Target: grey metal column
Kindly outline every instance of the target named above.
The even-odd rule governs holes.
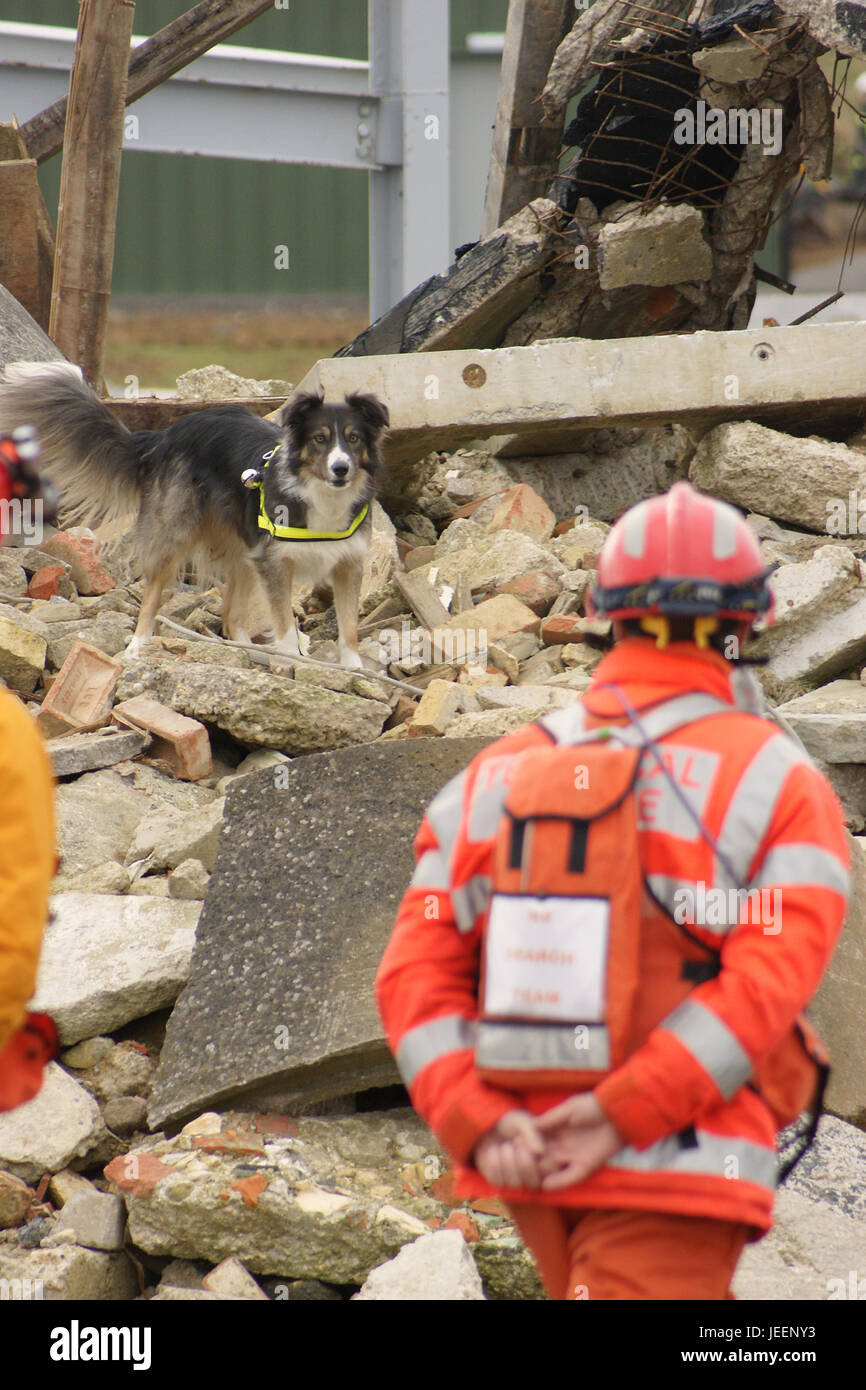
[[[450,229],[449,128],[449,0],[369,0],[369,47],[370,91],[384,103],[402,100],[402,167],[386,167],[370,173],[370,316],[374,320],[427,277],[444,271],[451,262]]]

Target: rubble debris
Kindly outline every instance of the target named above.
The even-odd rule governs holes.
[[[866,1119],[866,1052],[862,1024],[862,984],[866,971],[866,839],[856,838],[849,842],[852,859],[852,898],[843,931],[818,993],[809,1007],[809,1014],[827,1045],[832,1063],[825,1105],[833,1114],[862,1127]]]
[[[13,1110],[0,1113],[0,1167],[28,1182],[37,1183],[45,1172],[54,1173],[73,1165],[80,1168],[103,1139],[105,1128],[97,1103],[80,1084],[56,1063],[50,1063],[45,1071],[43,1086],[35,1098]]]
[[[840,545],[826,545],[818,548],[810,561],[782,566],[771,578],[770,585],[775,597],[775,623],[749,647],[753,655],[770,657],[761,674],[765,689],[774,701],[787,700],[832,679],[866,660],[866,583],[862,564],[852,551]]]
[[[193,1113],[231,1094],[280,1096],[280,1106],[314,1101],[397,1080],[396,1068],[383,1038],[373,996],[372,981],[402,892],[412,873],[412,837],[431,796],[484,745],[435,739],[341,749],[240,778],[229,787],[221,852],[198,926],[189,982],[171,1017],[151,1099],[150,1121],[155,1126]],[[345,814],[334,821],[333,806],[343,806]],[[272,854],[262,850],[264,827]]]
[[[229,1256],[212,1269],[202,1280],[202,1287],[223,1299],[236,1299],[268,1301],[268,1296],[236,1256]]]
[[[8,1281],[13,1288],[20,1287],[33,1298],[40,1297],[47,1301],[107,1301],[132,1300],[138,1295],[139,1285],[135,1265],[125,1253],[96,1251],[74,1244],[64,1244],[54,1248],[27,1250],[11,1245],[0,1246],[0,1280]]]
[[[55,777],[60,778],[113,766],[136,756],[143,750],[148,741],[147,735],[137,730],[127,730],[94,734],[78,734],[67,737],[56,737],[49,743],[47,750]]]
[[[213,364],[205,367],[192,369],[179,376],[176,381],[178,400],[209,401],[235,397],[245,399],[258,396],[287,398],[294,390],[293,384],[283,380],[258,380],[240,376],[223,366]]]
[[[767,513],[775,519],[831,536],[857,535],[861,517],[856,501],[858,497],[866,498],[866,457],[848,446],[814,438],[793,438],[789,435],[751,422],[722,424],[709,432],[698,446],[688,474],[695,487],[745,509]],[[853,511],[849,503],[852,492],[856,499]]]
[[[118,1195],[93,1191],[80,1191],[71,1193],[62,1209],[62,1214],[55,1227],[55,1231],[70,1231],[76,1244],[92,1250],[117,1251],[123,1249],[126,1218],[125,1204]]]
[[[56,556],[69,565],[71,579],[78,593],[82,595],[95,596],[104,594],[115,587],[115,581],[100,564],[97,558],[101,548],[98,538],[86,528],[79,527],[66,531],[56,531],[41,547],[52,557]]]
[[[46,738],[91,731],[109,723],[113,694],[123,668],[121,664],[106,657],[104,653],[79,638],[67,656],[42,703],[37,719]]]
[[[373,1269],[359,1292],[353,1296],[353,1301],[471,1301],[486,1300],[481,1279],[469,1248],[460,1230],[439,1230],[404,1245],[398,1255],[388,1262]]]
[[[316,752],[372,739],[379,734],[390,711],[387,703],[329,691],[319,686],[302,684],[278,674],[232,669],[205,662],[193,665],[175,661],[163,654],[128,661],[117,691],[122,700],[145,694],[187,716],[218,727],[248,747],[260,746],[292,754]]]
[[[130,896],[119,897],[77,892],[62,892],[52,898],[52,918],[46,926],[37,979],[34,1008],[52,1014],[62,1042],[70,1043],[105,1032],[174,1002],[187,978],[200,906],[195,902],[156,901]]]
[[[45,638],[30,630],[31,624],[23,622],[18,614],[11,616],[11,611],[5,604],[0,607],[0,679],[12,689],[26,694],[35,690],[45,665],[47,642]]]

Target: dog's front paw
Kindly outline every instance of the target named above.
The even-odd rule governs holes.
[[[126,647],[123,654],[126,659],[134,659],[143,655],[150,638],[133,635]]]
[[[344,668],[354,670],[364,670],[365,668],[361,657],[358,651],[346,647],[340,649],[340,663]]]
[[[297,639],[299,647],[299,654],[305,656],[309,654],[311,643],[311,639],[309,635],[297,630]]]
[[[287,656],[298,656],[304,654],[299,643],[299,638],[303,636],[296,628],[292,627],[280,638],[274,641],[271,645],[278,651]]]

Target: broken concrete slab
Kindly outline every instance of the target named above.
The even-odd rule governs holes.
[[[602,289],[608,290],[634,285],[666,286],[691,281],[707,281],[713,274],[713,256],[711,246],[705,238],[705,221],[700,209],[683,204],[671,205],[663,203],[648,210],[641,204],[623,205],[614,219],[601,228],[598,239],[599,278]]]
[[[27,694],[35,690],[45,665],[47,644],[46,639],[33,633],[19,618],[0,615],[0,678],[10,689]]]
[[[821,0],[777,0],[777,7],[783,14],[802,20],[811,36],[825,49],[836,50],[847,56],[866,57],[866,9],[860,0]]]
[[[857,367],[866,354],[866,322],[761,328],[760,332],[734,331],[682,333],[663,337],[538,341],[529,346],[320,360],[305,377],[298,389],[324,391],[328,399],[364,389],[388,400],[392,425],[384,451],[390,479],[396,481],[403,467],[434,449],[501,434],[537,435],[542,427],[578,429],[663,425],[674,415],[682,426],[775,416],[777,426],[833,411],[857,417],[862,409],[862,378]],[[431,376],[439,385],[435,394],[428,389]]]
[[[863,663],[866,658],[866,586],[864,564],[846,547],[830,545],[819,548],[808,563],[784,565],[769,580],[775,597],[775,624],[758,638],[752,648],[755,655],[769,655],[769,664],[760,670],[760,678],[769,695],[777,701],[789,700]]]
[[[817,994],[809,1007],[809,1015],[814,1021],[830,1052],[832,1068],[825,1104],[830,1111],[855,1124],[866,1123],[866,1043],[863,1032],[863,998],[866,991],[866,842],[862,839],[849,840],[852,860],[850,905],[843,931]]]
[[[98,1106],[88,1092],[57,1063],[50,1063],[45,1071],[42,1088],[32,1100],[0,1115],[0,1167],[29,1182],[38,1182],[45,1172],[57,1172],[70,1166],[82,1166],[82,1161],[102,1140],[105,1129]]]
[[[56,346],[27,311],[6,288],[0,285],[0,372],[10,364],[20,362],[61,362],[65,360]]]
[[[454,585],[465,574],[473,591],[494,588],[529,573],[542,573],[559,580],[565,573],[565,565],[548,550],[520,532],[508,530],[500,531],[488,535],[469,521],[453,522],[440,539],[433,565],[424,566],[413,572],[429,579],[432,570],[437,571],[439,580]]]
[[[398,1077],[376,1011],[372,983],[401,898],[413,870],[412,840],[427,803],[485,744],[435,739],[362,746],[295,761],[238,779],[228,788],[222,850],[199,923],[189,983],[170,1018],[149,1112],[152,1126],[189,1115],[230,1096],[278,1096],[282,1105],[314,1101],[393,1081]],[[336,822],[331,814],[334,805],[344,809]],[[273,854],[262,854],[264,841],[273,846]]]
[[[50,740],[47,745],[47,750],[55,777],[60,778],[109,767],[137,756],[145,747],[149,739],[145,733],[130,729],[111,731],[88,734],[76,734]]]
[[[210,663],[190,664],[155,654],[128,662],[117,690],[121,700],[145,694],[192,718],[221,729],[245,745],[276,749],[288,754],[304,754],[372,740],[378,736],[390,712],[388,703],[330,691],[318,685],[302,684],[276,674],[227,668]]]
[[[440,1230],[405,1245],[394,1259],[373,1269],[359,1292],[353,1296],[352,1301],[485,1301],[485,1296],[480,1276],[468,1246],[460,1230]]]
[[[144,816],[137,826],[126,856],[127,867],[146,860],[145,872],[176,868],[184,859],[198,859],[209,872],[213,869],[217,852],[224,808],[224,798],[218,798],[204,806],[187,811],[160,807]]]
[[[858,510],[858,498],[866,504],[866,459],[859,451],[824,440],[794,437],[752,422],[724,424],[710,431],[699,444],[689,471],[690,481],[700,489],[750,511],[756,511],[819,533],[841,536],[866,534],[866,518]],[[857,529],[862,518],[863,530]]]
[[[780,706],[779,711],[786,719],[813,757],[828,763],[866,764],[866,683],[852,680],[836,680]]]
[[[139,1291],[138,1277],[132,1260],[125,1253],[96,1251],[74,1244],[64,1244],[55,1247],[29,1250],[11,1245],[0,1245],[0,1281],[13,1290],[12,1298],[20,1288],[22,1299],[43,1299],[47,1301],[123,1301],[135,1299]]]
[[[238,1299],[262,1301],[269,1301],[268,1296],[236,1256],[229,1256],[202,1278],[202,1287],[222,1299]]]
[[[46,926],[37,978],[34,1008],[52,1014],[62,1041],[67,1044],[118,1028],[125,1023],[172,1004],[186,981],[200,908],[197,902],[163,901],[150,898],[62,892],[52,898],[52,918]]]

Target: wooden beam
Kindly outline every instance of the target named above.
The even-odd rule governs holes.
[[[482,238],[491,234],[504,221],[533,199],[544,195],[557,171],[564,121],[564,110],[552,118],[546,117],[539,98],[557,48],[576,17],[573,0],[510,0],[508,14],[496,117],[481,231]]]
[[[259,16],[274,7],[274,0],[202,0],[197,5],[162,28],[134,49],[129,58],[125,104],[131,104]],[[29,155],[40,163],[58,153],[62,146],[68,98],[63,97],[23,124],[21,130]]]
[[[39,251],[37,206],[39,193],[36,161],[16,160],[0,162],[0,207],[2,211],[0,222],[0,282],[34,318],[38,320],[39,302]]]
[[[47,333],[49,324],[51,288],[55,250],[54,226],[42,193],[37,182],[36,205],[38,262],[38,297],[36,307],[27,306],[39,326]],[[14,123],[0,123],[0,161],[27,160],[28,154],[19,127]]]
[[[75,57],[71,75],[58,212],[57,246],[52,291],[49,335],[69,360],[80,365],[88,382],[97,390],[101,388],[115,237],[115,226],[122,147],[126,71],[134,11],[132,0],[81,0]]]
[[[265,416],[280,409],[285,399],[266,397],[240,398],[235,397],[209,400],[184,400],[144,397],[129,400],[121,397],[105,398],[104,402],[129,430],[136,431],[164,429],[189,414],[206,409],[229,405],[246,407],[258,416]]]
[[[576,338],[541,341],[528,346],[320,360],[298,385],[297,391],[323,390],[331,401],[350,391],[370,391],[387,403],[392,421],[384,450],[391,484],[399,481],[401,469],[434,449],[455,448],[472,440],[505,434],[530,437],[547,430],[564,435],[576,429],[651,426],[672,421],[710,425],[727,420],[756,419],[783,429],[830,412],[860,417],[866,409],[861,365],[866,358],[866,321],[606,340]]]

